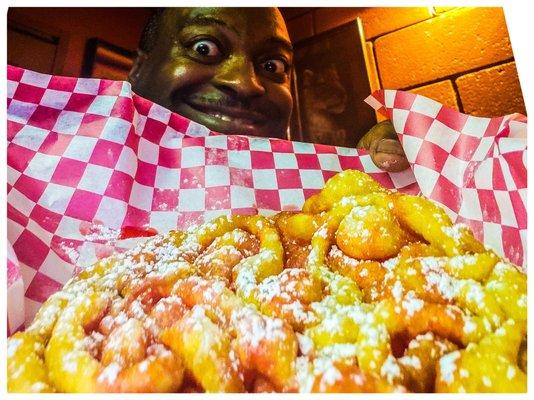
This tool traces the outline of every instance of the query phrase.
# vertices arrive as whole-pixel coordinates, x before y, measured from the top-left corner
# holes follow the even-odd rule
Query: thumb
[[[372,160],[376,166],[383,170],[390,172],[399,172],[405,170],[409,167],[409,164],[401,144],[398,140],[385,138],[373,141],[370,146],[369,151]]]

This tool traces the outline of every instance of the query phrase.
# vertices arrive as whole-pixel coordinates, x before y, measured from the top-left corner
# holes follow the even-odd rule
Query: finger
[[[389,172],[399,172],[408,168],[409,164],[401,145],[397,140],[391,139],[383,139],[373,143],[370,150],[370,154],[373,161],[379,168]]]
[[[407,159],[403,156],[398,155],[394,154],[382,153],[376,153],[372,158],[374,163],[381,169],[388,172],[400,172],[406,170],[409,166]]]

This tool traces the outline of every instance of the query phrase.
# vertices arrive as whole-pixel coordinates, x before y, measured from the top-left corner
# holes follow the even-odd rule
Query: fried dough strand
[[[8,338],[7,359],[9,392],[469,392],[526,392],[527,363],[527,295],[526,274],[482,245],[466,226],[453,224],[445,211],[428,199],[387,190],[363,172],[347,170],[329,179],[323,190],[306,200],[301,212],[281,212],[270,218],[259,216],[223,216],[183,232],[175,231],[150,239],[126,253],[113,255],[80,272],[45,302],[27,330]]]

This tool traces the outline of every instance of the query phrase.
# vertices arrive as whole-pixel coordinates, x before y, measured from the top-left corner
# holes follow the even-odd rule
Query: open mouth
[[[196,111],[204,114],[215,123],[220,123],[226,126],[233,126],[247,130],[250,129],[254,129],[262,125],[267,119],[261,114],[256,112],[234,107],[220,106],[209,105],[189,102],[187,102],[187,105]]]
[[[227,122],[231,122],[242,125],[255,125],[256,121],[252,119],[248,118],[235,117],[215,111],[211,110],[205,110],[204,113],[221,120]]]

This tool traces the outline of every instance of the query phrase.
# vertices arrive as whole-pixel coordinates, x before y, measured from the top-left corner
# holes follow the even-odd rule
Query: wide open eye
[[[288,66],[286,62],[282,60],[278,59],[271,59],[262,63],[261,65],[264,69],[266,71],[270,73],[278,74],[282,74],[287,72],[288,70]]]
[[[221,55],[221,51],[216,43],[210,40],[202,39],[203,40],[196,41],[191,47],[193,51],[204,57],[217,57]]]

